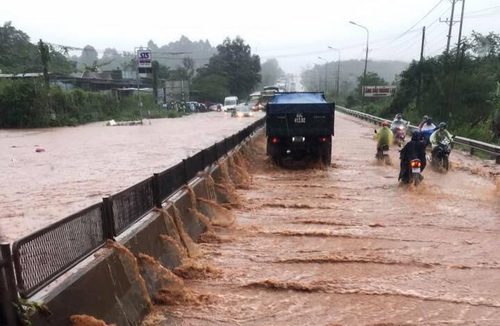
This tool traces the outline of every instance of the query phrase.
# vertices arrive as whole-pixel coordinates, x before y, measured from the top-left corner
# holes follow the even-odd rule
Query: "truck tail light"
[[[327,142],[328,138],[327,140],[327,137],[320,137],[320,142],[324,143]]]
[[[276,137],[272,137],[271,139],[271,143],[275,144],[279,142],[279,139]]]

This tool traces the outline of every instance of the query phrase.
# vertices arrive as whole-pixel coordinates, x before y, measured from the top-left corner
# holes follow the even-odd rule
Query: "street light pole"
[[[333,50],[338,52],[337,72],[336,90],[336,95],[338,101],[339,96],[340,82],[340,49],[331,47],[332,46],[328,46],[329,49]]]
[[[325,62],[325,81],[324,88],[325,96],[326,98],[327,86],[327,65],[328,61],[327,60],[323,58],[318,56],[318,59],[324,60]]]
[[[367,28],[352,21],[349,21],[349,23],[357,26],[362,28],[366,30],[367,34],[366,49],[365,61],[363,77],[362,99],[362,107],[364,107],[364,89],[363,89],[366,85],[366,79],[367,63],[369,47],[369,32],[368,28]]]

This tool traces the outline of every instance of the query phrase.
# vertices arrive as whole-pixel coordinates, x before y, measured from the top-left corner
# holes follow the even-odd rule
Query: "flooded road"
[[[154,173],[163,171],[205,148],[237,132],[263,116],[261,112],[251,118],[231,118],[229,114],[218,112],[208,112],[175,119],[162,119],[144,120],[144,125],[110,127],[101,122],[75,127],[22,130],[0,130],[0,224],[0,239],[11,242],[78,211],[101,201],[103,197],[119,192],[149,177]]]
[[[283,169],[272,166],[264,157],[265,143],[262,137],[258,154],[249,168],[254,181],[248,190],[237,190],[243,203],[241,208],[235,209],[236,221],[231,227],[214,228],[221,241],[199,244],[203,255],[197,262],[218,272],[213,275],[184,280],[185,288],[203,295],[203,304],[157,305],[143,325],[473,325],[500,325],[500,195],[493,179],[498,167],[488,166],[453,151],[449,160],[456,165],[446,174],[440,174],[428,168],[423,173],[425,180],[417,188],[398,185],[398,148],[391,148],[392,166],[379,165],[374,158],[373,126],[337,113],[336,135],[333,139],[333,165],[327,168]],[[474,172],[475,166],[486,173]]]

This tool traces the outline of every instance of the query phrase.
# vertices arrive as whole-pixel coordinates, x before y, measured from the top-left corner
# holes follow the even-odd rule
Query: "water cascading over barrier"
[[[109,219],[102,234],[111,236],[116,241],[106,240],[104,246],[95,253],[93,261],[83,265],[71,276],[61,280],[59,284],[42,294],[29,295],[31,300],[43,302],[52,315],[48,316],[37,312],[29,317],[33,326],[66,324],[79,325],[118,325],[133,324],[138,325],[153,305],[201,304],[211,300],[209,295],[184,288],[184,279],[194,279],[217,277],[220,272],[214,267],[196,262],[203,252],[197,242],[216,243],[232,241],[218,237],[215,228],[231,226],[235,221],[234,208],[243,205],[236,189],[249,189],[252,180],[248,170],[253,150],[248,141],[234,150],[228,151],[228,144],[236,145],[250,135],[250,128],[225,143],[227,155],[215,162],[212,155],[197,155],[199,159],[212,165],[197,174],[194,169],[204,167],[193,163],[175,166],[164,174],[142,183],[137,194],[120,193],[120,210],[131,204],[138,206],[138,211],[147,211],[140,219],[127,212],[126,220],[116,215],[115,220],[122,224],[114,225]],[[174,177],[178,185],[187,174],[195,177],[166,199],[162,194],[166,194],[172,188],[161,183],[163,177]],[[112,217],[119,213],[113,203],[114,198],[110,197],[108,202],[103,205],[103,212]],[[149,198],[147,206],[135,201],[141,196]],[[91,217],[97,219],[98,206],[91,211]],[[221,144],[212,146],[216,153],[221,152]],[[124,221],[136,221],[125,227]],[[113,228],[119,225],[119,234]],[[150,202],[157,206],[149,208]],[[127,198],[135,199],[129,202]]]

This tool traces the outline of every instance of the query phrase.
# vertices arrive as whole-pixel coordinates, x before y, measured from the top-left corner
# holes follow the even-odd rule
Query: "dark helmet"
[[[418,130],[414,130],[412,133],[412,137],[411,140],[413,141],[417,141],[421,140],[422,136],[420,132]]]
[[[429,117],[426,121],[427,126],[428,125],[431,125],[433,123],[432,118]]]
[[[445,129],[447,126],[448,125],[444,122],[440,122],[439,124],[439,128],[441,128]]]

